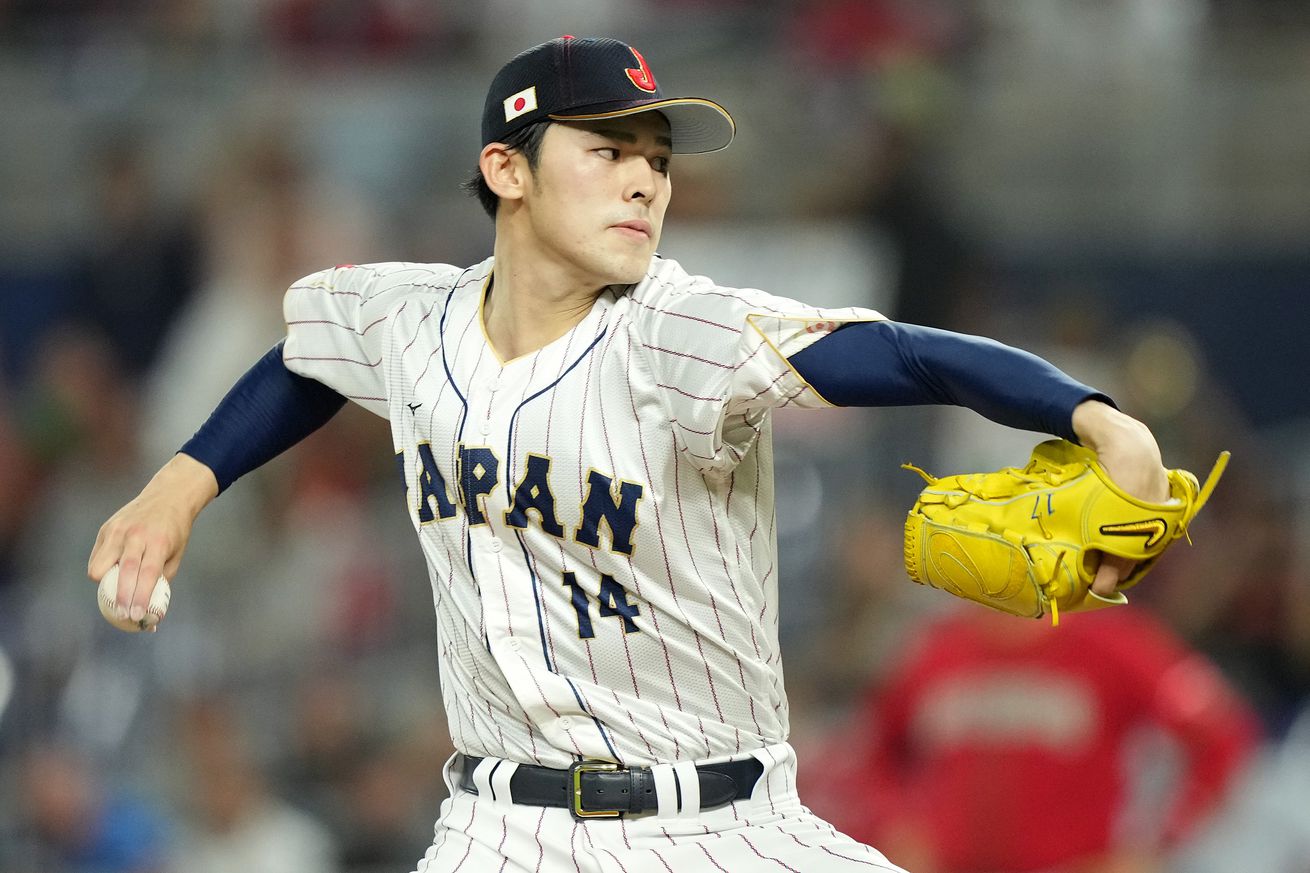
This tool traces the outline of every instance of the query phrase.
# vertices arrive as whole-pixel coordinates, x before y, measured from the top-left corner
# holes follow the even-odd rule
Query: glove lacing
[[[971,499],[990,500],[986,483],[993,477],[1021,481],[1045,487],[1063,485],[1072,479],[1066,472],[1063,476],[1065,464],[1034,456],[1024,468],[1009,467],[991,473],[979,474],[975,477],[958,477],[953,491],[959,496],[955,499],[942,493],[948,506],[957,506]],[[1170,502],[1180,501],[1185,505],[1174,537],[1185,537],[1191,545],[1189,528],[1192,521],[1211,496],[1230,459],[1230,452],[1222,451],[1202,486],[1196,488],[1196,478],[1185,471],[1169,471],[1170,491],[1174,491],[1175,480],[1180,485],[1178,498],[1171,495]],[[1067,552],[1060,551],[1049,579],[1037,583],[1050,607],[1053,628],[1059,626],[1059,606],[1055,591]],[[1098,460],[1087,462],[1104,481],[1126,499],[1143,502],[1117,488]],[[900,467],[917,473],[931,487],[941,481],[914,464],[906,462]],[[1049,541],[1054,537],[1041,514],[1033,516],[1043,537]],[[1089,471],[1085,466],[1072,477],[1076,478]]]

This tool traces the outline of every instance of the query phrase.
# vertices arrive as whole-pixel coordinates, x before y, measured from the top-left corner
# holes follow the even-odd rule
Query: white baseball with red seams
[[[116,628],[129,632],[136,632],[154,629],[165,616],[171,600],[171,587],[167,578],[160,574],[151,593],[146,612],[142,619],[136,621],[118,616],[116,603],[120,565],[116,563],[107,571],[98,584],[97,595],[98,606],[103,617]]]
[[[776,535],[769,412],[778,406],[828,406],[786,362],[793,354],[845,323],[883,318],[869,309],[819,309],[759,291],[725,288],[656,256],[641,283],[606,289],[574,329],[534,353],[501,362],[482,329],[482,303],[494,280],[492,259],[471,267],[399,263],[334,267],[295,283],[285,297],[285,364],[389,419],[410,515],[427,561],[437,617],[443,697],[455,747],[465,754],[563,768],[580,758],[660,766],[755,756],[765,762],[773,810],[792,792],[787,703],[778,648]],[[504,832],[576,825],[565,810],[500,804]],[[449,807],[437,832],[440,843],[457,830],[473,849],[476,806],[492,807],[491,798],[460,793],[452,802],[469,805],[469,829]],[[424,869],[458,869],[431,852]],[[869,848],[860,869],[887,864]],[[702,816],[742,816],[738,803]],[[865,848],[828,829],[851,852]]]

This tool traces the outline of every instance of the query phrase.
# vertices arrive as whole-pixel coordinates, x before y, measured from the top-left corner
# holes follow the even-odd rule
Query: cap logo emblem
[[[638,64],[638,68],[627,68],[625,72],[630,81],[638,88],[644,91],[654,93],[657,88],[656,82],[644,58],[635,48],[629,47]]]
[[[509,96],[503,101],[505,121],[509,122],[538,108],[535,85]]]

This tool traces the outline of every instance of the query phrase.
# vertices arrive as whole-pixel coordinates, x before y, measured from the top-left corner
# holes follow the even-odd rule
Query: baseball
[[[129,632],[137,632],[154,628],[163,618],[168,608],[171,597],[171,588],[168,579],[161,575],[158,579],[151,596],[145,617],[138,621],[119,617],[116,613],[116,602],[119,573],[119,565],[115,564],[100,581],[98,588],[98,604],[101,613],[108,622],[118,629]]]

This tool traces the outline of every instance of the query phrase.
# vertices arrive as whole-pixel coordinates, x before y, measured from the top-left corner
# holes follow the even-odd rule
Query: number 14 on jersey
[[[617,581],[607,574],[602,574],[600,588],[596,599],[600,617],[621,617],[624,634],[641,630],[633,620],[639,613],[638,607],[628,601],[626,591]],[[563,585],[571,590],[571,601],[577,615],[579,639],[590,639],[595,637],[591,615],[591,597],[578,581],[575,573],[567,571],[562,574]]]

